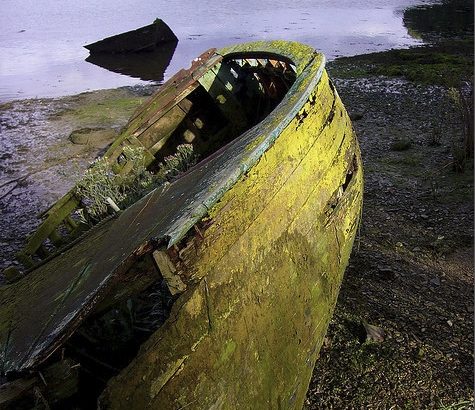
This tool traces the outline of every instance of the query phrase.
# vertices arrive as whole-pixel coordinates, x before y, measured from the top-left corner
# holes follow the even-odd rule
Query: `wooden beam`
[[[157,250],[153,252],[153,257],[159,269],[161,274],[165,280],[170,291],[172,295],[179,293],[181,293],[186,290],[186,286],[183,282],[178,274],[175,266],[166,252],[161,250]]]
[[[242,109],[241,105],[232,92],[233,88],[232,84],[226,78],[221,63],[219,63],[201,77],[198,81],[209,94],[216,102],[218,107],[229,121],[234,124],[238,128],[243,128],[247,124],[247,120]],[[224,79],[224,84],[222,79]]]

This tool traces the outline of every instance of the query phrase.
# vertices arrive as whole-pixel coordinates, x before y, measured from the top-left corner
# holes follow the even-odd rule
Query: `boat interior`
[[[231,141],[263,120],[282,100],[296,79],[295,67],[290,60],[272,55],[249,53],[245,55],[218,56],[211,50],[196,60],[190,69],[182,70],[164,84],[156,94],[136,111],[123,131],[104,155],[109,160],[114,173],[124,175],[132,172],[134,159],[127,158],[127,147],[137,147],[143,150],[145,166],[152,174],[157,172],[167,158],[176,154],[179,146],[186,145],[193,150],[194,163],[204,161]],[[96,218],[87,218],[87,225],[81,216],[87,215],[87,207],[82,206],[84,201],[71,191],[42,215],[44,220],[37,231],[30,237],[24,251],[19,254],[19,261],[29,268],[52,255],[100,220]],[[108,208],[103,217],[114,212],[112,208]],[[131,203],[117,204],[121,209]],[[178,178],[180,173],[174,172],[171,177]]]
[[[192,86],[193,90],[177,104],[182,112],[174,118],[174,122],[171,133],[155,133],[152,140],[154,144],[148,147],[153,153],[158,161],[175,152],[177,145],[187,143],[192,144],[196,153],[203,159],[209,156],[232,140],[264,119],[278,104],[283,98],[295,80],[295,72],[291,64],[276,60],[260,58],[240,58],[224,60],[204,75]]]

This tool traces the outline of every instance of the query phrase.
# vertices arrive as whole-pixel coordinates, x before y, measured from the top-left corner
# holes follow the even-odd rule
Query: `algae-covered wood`
[[[197,408],[247,409],[252,408],[301,408],[316,359],[331,315],[359,221],[362,199],[362,172],[359,152],[349,119],[327,76],[323,74],[315,90],[309,94],[295,117],[281,132],[279,137],[254,166],[231,188],[210,211],[209,216],[213,221],[196,256],[187,267],[186,273],[198,281],[195,287],[187,291],[175,306],[169,321],[146,342],[138,356],[119,376],[112,380],[101,399],[101,408],[127,409],[162,408],[166,409]]]
[[[155,280],[155,272],[133,268],[144,254],[153,252],[164,277],[180,295],[174,304],[170,318],[145,343],[136,359],[111,382],[101,398],[101,408],[289,408],[301,408],[312,370],[330,318],[358,225],[362,201],[362,171],[358,145],[347,114],[324,69],[324,58],[308,46],[279,41],[245,44],[210,53],[195,78],[202,78],[207,70],[224,63],[230,58],[275,57],[294,66],[297,77],[279,105],[262,121],[195,166],[177,180],[153,191],[117,216],[95,227],[84,239],[34,270],[19,282],[0,289],[0,353],[2,374],[36,368],[72,334],[87,315],[118,294],[117,289],[139,279],[145,284]],[[140,138],[140,131],[156,121],[158,111],[163,110],[160,100],[170,109],[183,99],[165,91],[150,100],[131,120],[122,138]],[[189,252],[178,247],[194,226],[200,239]],[[173,262],[166,256],[177,253]],[[207,226],[202,232],[197,224]]]
[[[319,54],[309,76],[302,76],[295,84],[273,116],[268,118],[231,143],[216,156],[200,164],[176,182],[152,193],[135,204],[117,218],[96,229],[86,240],[57,256],[51,261],[37,268],[19,282],[0,289],[0,299],[5,302],[0,307],[0,323],[1,367],[3,372],[16,371],[35,366],[56,348],[59,342],[69,335],[77,325],[80,318],[90,311],[101,295],[105,293],[111,279],[133,255],[136,250],[146,245],[153,238],[167,238],[170,245],[176,242],[197,222],[204,217],[213,205],[253,164],[277,138],[284,123],[289,123],[300,107],[300,102],[316,83],[315,71],[320,76],[323,69],[323,59]],[[295,59],[297,65],[306,65],[310,59],[305,60]],[[132,129],[135,129],[134,120],[142,119],[140,115],[132,119]],[[30,319],[34,313],[36,319],[33,324]]]

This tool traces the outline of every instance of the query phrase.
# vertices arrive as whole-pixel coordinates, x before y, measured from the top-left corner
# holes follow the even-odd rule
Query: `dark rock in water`
[[[106,38],[97,42],[83,46],[89,50],[91,54],[98,53],[111,53],[109,54],[149,51],[154,50],[158,44],[179,41],[176,36],[166,23],[157,18],[152,24],[130,31]]]

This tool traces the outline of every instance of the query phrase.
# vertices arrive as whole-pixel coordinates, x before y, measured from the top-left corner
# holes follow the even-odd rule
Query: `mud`
[[[45,210],[71,188],[90,162],[102,152],[126,123],[135,109],[154,88],[148,87],[127,87],[111,90],[103,90],[55,99],[37,99],[16,101],[0,105],[0,212],[0,270],[11,264],[15,264],[14,255],[22,246],[25,238],[39,223],[38,214]]]

